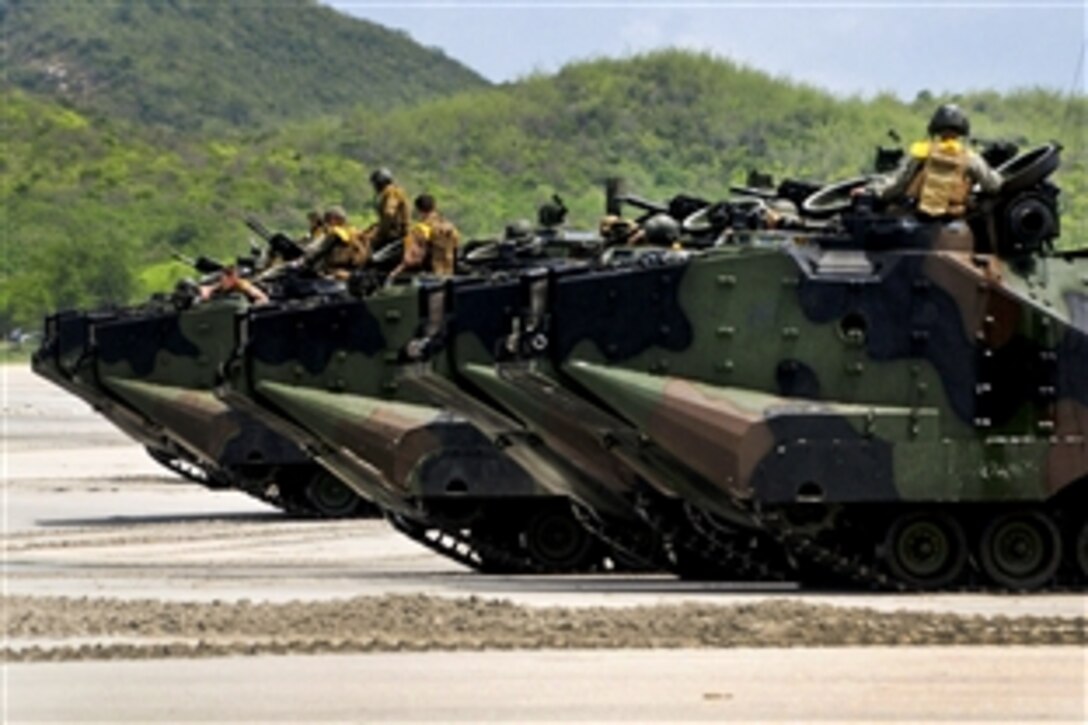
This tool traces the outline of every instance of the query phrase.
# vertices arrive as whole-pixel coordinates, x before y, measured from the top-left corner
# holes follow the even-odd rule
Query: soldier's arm
[[[410,235],[411,240],[406,240],[404,247],[402,266],[407,269],[411,269],[419,267],[423,263],[425,256],[425,248],[426,240],[421,236],[414,233]]]
[[[979,154],[972,152],[969,159],[967,171],[971,179],[978,184],[981,190],[986,193],[996,193],[1001,187],[1004,181],[1002,175],[991,167]]]
[[[903,196],[912,179],[919,169],[920,163],[918,159],[909,157],[900,162],[899,166],[891,173],[876,177],[868,183],[867,189],[880,199],[890,199]]]
[[[246,279],[238,279],[238,289],[244,293],[249,300],[256,304],[264,304],[270,301],[268,296],[260,287]]]
[[[302,264],[307,267],[312,267],[315,265],[329,253],[338,240],[331,234],[326,234],[321,238],[308,246],[302,258]]]
[[[425,256],[424,245],[426,241],[419,232],[418,230],[413,229],[405,240],[401,262],[391,271],[387,277],[388,282],[392,280],[405,271],[417,268],[422,264]]]

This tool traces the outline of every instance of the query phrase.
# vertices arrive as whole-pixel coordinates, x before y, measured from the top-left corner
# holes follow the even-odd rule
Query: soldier
[[[539,255],[543,248],[543,239],[534,232],[532,223],[527,218],[520,218],[509,222],[505,227],[502,238],[498,240],[494,250],[498,263],[512,265],[517,258],[534,257]]]
[[[408,197],[402,188],[394,183],[394,179],[389,169],[383,167],[372,172],[369,178],[375,193],[375,206],[379,221],[364,232],[372,249],[377,250],[391,243],[404,240],[409,230],[410,218]]]
[[[762,223],[768,229],[790,229],[801,228],[801,220],[797,206],[793,201],[779,198],[767,201],[763,206],[762,213]]]
[[[523,218],[519,218],[508,223],[505,227],[503,241],[516,244],[523,243],[527,243],[534,238],[532,223],[527,219]]]
[[[416,198],[414,203],[416,220],[405,239],[402,261],[388,276],[387,281],[391,281],[400,274],[418,272],[429,273],[443,277],[451,276],[455,273],[456,255],[460,240],[460,233],[453,224],[443,217],[437,209],[434,197],[428,194],[422,194]]]
[[[680,241],[681,231],[679,223],[672,217],[664,213],[659,213],[652,216],[644,222],[640,231],[629,239],[628,245],[645,245],[657,247],[677,247]]]
[[[233,293],[238,293],[243,295],[250,301],[256,304],[263,304],[269,301],[267,294],[256,285],[248,280],[238,275],[237,267],[232,264],[224,267],[221,272],[219,278],[214,284],[201,286],[199,290],[200,300],[206,301],[215,297]]]
[[[611,246],[635,244],[634,238],[642,233],[639,227],[634,221],[612,214],[601,217],[599,224],[599,233],[606,246]]]
[[[322,213],[316,209],[311,209],[307,214],[307,232],[296,240],[284,240],[285,242],[292,241],[305,252],[317,246],[327,233]],[[259,266],[261,270],[267,270],[280,266],[284,261],[283,256],[287,243],[278,248],[274,239],[269,241],[271,246],[266,257]]]
[[[324,213],[323,222],[326,230],[323,236],[309,245],[304,256],[299,261],[301,265],[337,279],[344,280],[348,278],[352,271],[363,266],[370,258],[370,249],[367,238],[356,228],[348,224],[346,212],[339,206],[332,206]]]
[[[973,184],[977,183],[983,192],[994,194],[1000,187],[1004,180],[981,156],[965,145],[969,131],[969,122],[965,113],[956,105],[946,104],[937,109],[928,126],[929,139],[913,143],[906,158],[892,174],[875,179],[866,186],[853,190],[853,194],[871,193],[880,199],[892,202],[902,201],[915,202],[917,210],[928,217],[957,219],[964,216],[969,195]]]

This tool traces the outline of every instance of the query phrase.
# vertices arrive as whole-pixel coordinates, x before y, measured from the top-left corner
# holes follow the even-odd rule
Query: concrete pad
[[[193,720],[322,722],[327,721],[588,721],[625,720],[663,721],[792,720],[1002,721],[1029,722],[1052,720],[1083,722],[1088,714],[1086,650],[1073,648],[969,648],[890,648],[790,650],[497,652],[304,656],[125,662],[51,663],[8,666],[5,720],[149,722]]]

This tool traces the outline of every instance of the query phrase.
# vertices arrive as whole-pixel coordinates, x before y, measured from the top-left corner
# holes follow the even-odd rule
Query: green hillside
[[[570,203],[572,224],[592,227],[602,210],[601,180],[612,173],[626,176],[632,189],[660,199],[681,191],[720,198],[751,169],[831,181],[869,169],[874,147],[893,126],[908,140],[920,133],[939,99],[923,98],[909,105],[885,96],[870,101],[842,99],[703,56],[670,52],[621,61],[602,61],[571,66],[558,74],[381,112],[363,106],[345,115],[257,133],[190,140],[70,110],[11,89],[0,96],[0,131],[8,141],[0,165],[0,195],[5,201],[4,259],[10,276],[0,287],[0,330],[14,324],[34,324],[44,309],[133,299],[186,271],[169,261],[171,249],[218,254],[243,251],[248,234],[240,224],[242,212],[257,213],[272,227],[301,231],[305,208],[342,202],[357,219],[370,202],[367,169],[388,163],[412,194],[430,191],[468,234],[493,234],[511,217],[527,216],[556,190]],[[1057,138],[1068,146],[1057,179],[1063,189],[1065,244],[1088,243],[1085,97],[1070,102],[1054,93],[1030,90],[1006,95],[974,94],[957,99],[969,110],[978,136],[1018,138],[1029,145]]]
[[[359,104],[379,110],[485,85],[482,77],[438,51],[423,48],[403,34],[347,16],[309,0],[234,3],[203,0],[119,0],[106,2],[67,0],[0,0],[0,24],[3,28],[3,51],[0,55],[0,74],[17,87],[64,101],[80,109],[92,109],[143,123],[191,131],[242,128],[334,113]]]

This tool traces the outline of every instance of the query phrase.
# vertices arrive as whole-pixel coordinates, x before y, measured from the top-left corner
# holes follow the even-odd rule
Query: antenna
[[[1062,128],[1063,135],[1068,129],[1069,123],[1072,119],[1074,105],[1073,101],[1077,94],[1078,87],[1083,88],[1083,76],[1085,56],[1088,55],[1088,40],[1083,38],[1071,84],[1067,97],[1067,106]]]

